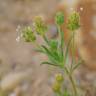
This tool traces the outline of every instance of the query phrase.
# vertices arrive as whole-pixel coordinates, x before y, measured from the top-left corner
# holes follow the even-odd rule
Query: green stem
[[[61,61],[63,65],[62,66],[64,67],[65,62],[64,58],[65,60],[64,55],[64,32],[62,30],[60,25],[57,25],[58,31],[60,42],[60,52],[61,56],[59,57],[61,57]]]
[[[74,92],[74,96],[77,96],[77,91],[75,83],[73,79],[72,75],[66,67],[64,68],[69,78],[72,85],[73,90]]]
[[[75,36],[75,32],[72,32],[73,37],[72,42],[72,64],[76,63],[75,62],[75,41],[74,40]]]
[[[75,41],[74,40],[75,36],[75,32],[72,32],[72,61],[70,70],[72,71],[73,69],[73,65],[76,63],[75,58]]]
[[[69,78],[73,88],[74,92],[74,96],[77,96],[77,91],[75,83],[72,77],[72,75],[69,75]]]
[[[62,57],[64,54],[63,53],[64,41],[64,33],[61,29],[60,25],[57,25],[58,27],[59,36],[60,40],[60,45]]]

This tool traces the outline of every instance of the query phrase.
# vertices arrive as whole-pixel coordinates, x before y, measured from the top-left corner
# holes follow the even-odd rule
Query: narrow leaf
[[[44,34],[43,38],[44,40],[47,44],[48,45],[50,46],[50,42]]]
[[[68,42],[65,52],[65,61],[68,55],[69,49],[73,36],[74,35],[72,35]]]
[[[74,70],[80,66],[83,61],[84,60],[81,60],[76,64],[75,65],[73,68],[73,70]]]
[[[47,46],[42,45],[42,47],[46,52],[46,54],[51,56],[52,59],[53,57],[55,61],[58,61],[58,59],[56,54],[55,54],[46,47]],[[60,62],[58,62],[58,63],[59,63]]]
[[[58,65],[45,61],[46,62],[42,62],[41,65],[44,64],[53,65],[54,66],[58,66]]]

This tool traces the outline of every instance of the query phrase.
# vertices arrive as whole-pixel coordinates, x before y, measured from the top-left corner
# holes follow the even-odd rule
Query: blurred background
[[[30,25],[32,24],[33,17],[39,15],[43,16],[46,20],[46,21],[51,22],[52,25],[50,29],[49,36],[53,37],[56,36],[56,29],[54,26],[53,21],[53,17],[57,10],[64,10],[66,17],[71,11],[75,10],[79,11],[81,16],[82,28],[77,35],[78,38],[76,40],[79,38],[79,44],[78,42],[79,51],[81,56],[85,61],[84,67],[82,69],[82,73],[87,74],[87,79],[89,80],[92,76],[91,80],[95,80],[94,79],[93,77],[96,76],[95,70],[96,70],[96,19],[96,0],[0,0],[0,69],[1,87],[5,90],[10,89],[9,86],[12,82],[18,84],[18,86],[17,86],[13,89],[12,94],[9,94],[9,96],[22,96],[18,94],[23,91],[24,91],[25,96],[53,96],[53,94],[50,86],[49,86],[52,80],[51,76],[54,76],[51,74],[55,74],[57,72],[53,69],[50,69],[49,66],[40,66],[40,62],[45,59],[46,59],[46,57],[33,51],[34,45],[29,43],[24,43],[21,39],[20,41],[18,37],[19,33],[17,29],[21,26]],[[94,76],[92,77],[93,72],[93,68],[94,70]],[[42,43],[42,40],[37,40],[41,43]],[[52,72],[48,70],[53,70]],[[17,80],[19,82],[14,82]],[[90,77],[88,74],[91,74]],[[91,96],[96,96],[96,94],[94,95]],[[90,96],[92,95],[87,95]]]

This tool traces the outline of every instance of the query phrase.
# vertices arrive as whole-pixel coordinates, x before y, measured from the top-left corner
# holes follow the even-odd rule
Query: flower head
[[[40,16],[36,16],[34,21],[35,25],[35,29],[38,34],[44,36],[46,31],[47,31],[47,27],[43,20]]]
[[[53,91],[55,92],[59,92],[61,88],[61,86],[58,82],[54,82],[53,86],[52,87]]]
[[[62,12],[57,12],[55,18],[55,20],[56,24],[61,25],[64,23],[64,13]]]
[[[32,42],[36,40],[36,38],[33,32],[31,27],[29,26],[25,27],[22,31],[22,35],[26,42]]]
[[[73,31],[79,28],[80,26],[80,18],[79,13],[75,12],[73,13],[69,16],[68,22],[68,26],[67,26],[69,30]]]
[[[62,83],[64,79],[62,74],[58,73],[60,74],[56,74],[56,81],[57,81]]]

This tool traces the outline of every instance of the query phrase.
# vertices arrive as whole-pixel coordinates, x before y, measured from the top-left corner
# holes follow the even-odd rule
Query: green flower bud
[[[69,16],[68,23],[68,29],[72,31],[73,31],[79,28],[80,26],[80,18],[79,13],[75,12],[70,15],[72,16]]]
[[[60,92],[61,86],[58,82],[54,82],[54,83],[52,87],[53,91],[56,92]]]
[[[61,82],[62,83],[64,79],[62,74],[58,73],[60,74],[56,74],[56,80],[57,82]]]
[[[47,30],[47,27],[45,23],[44,22],[41,17],[37,16],[35,18],[35,23],[34,21],[35,25],[35,29],[37,33],[38,34],[44,36]]]
[[[29,27],[25,27],[22,31],[23,38],[24,38],[26,42],[32,42],[36,40],[36,38],[33,32],[31,27],[27,26]]]
[[[64,23],[64,13],[62,12],[57,12],[56,17],[55,15],[55,20],[56,24],[61,25]]]

